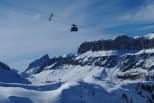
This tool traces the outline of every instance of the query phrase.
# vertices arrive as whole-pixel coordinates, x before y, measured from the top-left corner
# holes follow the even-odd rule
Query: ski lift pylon
[[[53,16],[55,15],[52,13],[51,13],[49,17],[49,21],[51,21]]]

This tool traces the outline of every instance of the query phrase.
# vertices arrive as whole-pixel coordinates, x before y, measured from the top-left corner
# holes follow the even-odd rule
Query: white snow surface
[[[133,99],[133,103],[145,103],[144,99],[136,94],[135,88],[135,84],[139,82],[146,82],[145,80],[139,79],[133,81],[131,80],[122,80],[117,78],[116,76],[117,74],[122,75],[126,73],[132,73],[134,74],[139,73],[143,73],[148,74],[149,72],[140,68],[137,68],[123,73],[119,71],[118,65],[112,68],[110,68],[88,65],[83,66],[77,65],[64,65],[59,69],[53,69],[55,70],[46,69],[38,74],[32,75],[31,76],[27,78],[32,84],[9,83],[4,82],[0,82],[0,103],[127,103],[121,97],[122,93],[127,93],[129,96],[128,100],[129,99]],[[147,53],[154,53],[154,49],[150,49],[146,50],[142,50],[137,52],[133,51],[102,51],[94,52],[90,51],[80,55],[78,55],[75,59],[85,58],[85,61],[90,57],[111,56],[112,55],[123,55],[127,53],[127,54],[132,55],[138,55],[146,52]],[[150,57],[145,61],[146,65],[144,66],[150,66],[154,65],[154,57]],[[45,68],[50,68],[50,66],[49,66]],[[130,90],[127,89],[129,88]]]
[[[144,36],[147,38],[150,39],[154,39],[154,33],[150,33]]]
[[[151,33],[150,33],[144,36],[145,38],[150,39],[154,39],[154,32],[153,32]],[[142,37],[140,36],[134,36],[135,39],[138,38]]]

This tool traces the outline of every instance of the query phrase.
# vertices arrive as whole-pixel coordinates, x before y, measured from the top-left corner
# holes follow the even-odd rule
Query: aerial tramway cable
[[[40,10],[38,9],[26,8],[22,6],[17,5],[9,3],[7,3],[8,7],[12,7],[11,6],[16,8],[18,10],[19,8],[20,12],[22,10],[21,14],[22,13],[26,15],[28,15],[29,12],[34,13],[39,13],[43,15],[43,16],[40,17],[47,19],[47,17],[49,21],[52,22],[58,23],[61,24],[68,26],[71,26],[70,31],[72,32],[76,32],[80,30],[78,29],[80,29],[84,30],[98,33],[103,33],[92,29],[91,27],[89,30],[89,28],[80,24],[76,25],[78,24],[70,23],[66,20],[63,20],[65,19],[61,17],[61,18],[57,16],[52,12],[53,13],[48,13]]]

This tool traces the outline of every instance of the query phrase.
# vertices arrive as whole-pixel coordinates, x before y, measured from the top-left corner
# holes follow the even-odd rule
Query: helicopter
[[[76,24],[72,24],[70,30],[72,32],[77,32],[79,29]],[[55,14],[51,13],[48,20],[51,21],[54,15]]]

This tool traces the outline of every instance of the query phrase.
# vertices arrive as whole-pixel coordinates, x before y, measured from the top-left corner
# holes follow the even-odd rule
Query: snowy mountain
[[[28,68],[24,71],[26,72],[22,74],[24,75],[25,73],[25,75],[28,74],[35,74],[41,72],[42,69],[43,71],[43,68],[47,66],[49,61],[49,56],[47,54],[38,59],[29,64]]]
[[[148,36],[142,37],[137,37],[133,38],[123,35],[111,40],[101,40],[95,41],[85,42],[80,45],[78,49],[78,53],[73,55],[68,55],[50,58],[46,55],[32,62],[28,67],[22,74],[25,78],[29,80],[32,84],[20,84],[4,83],[0,83],[0,97],[0,103],[48,103],[116,103],[154,103],[154,47],[154,38],[151,36],[154,34],[149,34]],[[7,91],[5,90],[7,87]]]
[[[0,82],[11,83],[31,83],[27,81],[29,80],[25,80],[27,79],[21,77],[17,72],[17,71],[14,70],[9,67],[9,66],[2,62],[0,62]]]

